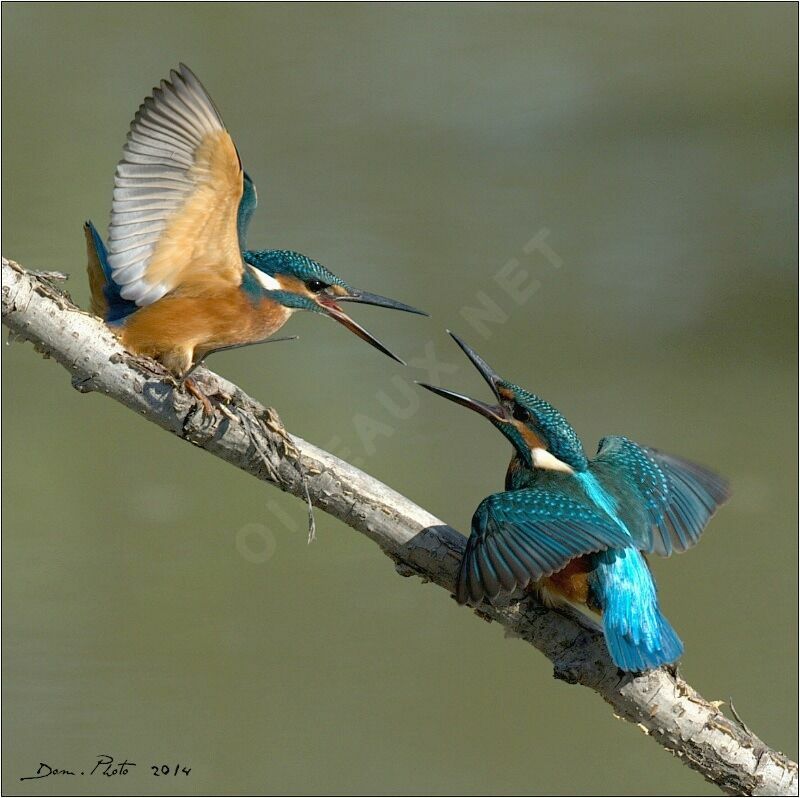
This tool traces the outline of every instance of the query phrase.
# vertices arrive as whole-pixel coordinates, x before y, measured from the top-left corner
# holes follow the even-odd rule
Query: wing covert
[[[243,269],[238,244],[237,215],[243,192],[243,173],[236,148],[207,92],[189,68],[182,64],[141,105],[133,121],[116,172],[108,246],[109,260],[113,279],[120,287],[121,296],[141,306],[150,304],[180,286],[239,283]]]
[[[600,441],[597,455],[591,468],[605,474],[605,479],[614,481],[618,495],[629,497],[623,517],[639,547],[646,552],[667,556],[685,551],[696,544],[709,521],[716,511],[729,497],[729,487],[727,481],[713,472],[692,462],[637,444],[622,436],[608,436]]]
[[[479,602],[485,597],[494,598],[502,592],[510,593],[565,567],[570,560],[582,555],[611,548],[626,548],[634,543],[625,530],[585,503],[549,490],[534,488],[493,494],[481,503],[473,516],[472,530],[460,568],[456,596],[459,603]]]

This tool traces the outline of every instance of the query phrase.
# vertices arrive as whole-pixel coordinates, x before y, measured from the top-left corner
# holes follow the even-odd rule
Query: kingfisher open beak
[[[388,307],[393,307],[411,312],[420,313],[414,309],[376,295],[366,294],[371,300],[357,299],[351,296],[334,297],[328,294],[320,294],[317,298],[317,303],[326,314],[341,324],[360,338],[402,365],[406,365],[405,361],[392,352],[376,338],[346,314],[337,303],[338,300],[360,301]]]
[[[504,380],[470,347],[456,335],[448,330],[449,334],[467,356],[478,371],[491,388],[498,401],[497,405],[491,405],[464,395],[422,382],[416,382],[422,387],[434,393],[458,404],[468,408],[491,420],[505,422],[511,421],[508,412],[502,404],[498,387]]]

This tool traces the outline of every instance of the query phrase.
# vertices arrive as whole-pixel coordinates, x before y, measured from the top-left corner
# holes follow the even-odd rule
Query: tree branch
[[[105,323],[76,307],[48,276],[32,273],[2,258],[2,320],[14,336],[32,341],[37,351],[60,362],[71,374],[76,389],[106,394],[152,422],[259,479],[306,500],[372,539],[395,563],[403,576],[417,575],[452,592],[466,538],[405,497],[351,465],[285,431],[275,411],[262,406],[234,385],[203,368],[197,373],[209,395],[217,394],[228,399],[211,420],[204,417],[196,400],[178,386],[156,362],[126,353]],[[676,674],[664,668],[637,676],[620,672],[609,660],[601,634],[587,626],[576,613],[546,609],[531,595],[518,602],[500,608],[484,603],[476,614],[504,625],[508,634],[530,642],[554,663],[554,677],[595,690],[613,708],[615,714],[633,723],[692,768],[730,794],[761,795],[792,795],[798,792],[798,765],[770,748],[741,724],[729,719]]]

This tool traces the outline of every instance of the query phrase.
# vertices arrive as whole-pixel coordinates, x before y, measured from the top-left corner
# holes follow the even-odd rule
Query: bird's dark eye
[[[305,284],[307,289],[313,293],[318,293],[328,287],[328,284],[319,280],[314,279],[308,280]]]
[[[531,416],[530,412],[526,409],[518,404],[515,404],[513,411],[513,418],[521,422],[526,422],[530,420]]]

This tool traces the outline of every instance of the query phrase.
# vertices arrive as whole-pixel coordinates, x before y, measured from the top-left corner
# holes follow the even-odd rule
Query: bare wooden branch
[[[402,576],[417,575],[451,591],[466,539],[461,534],[389,487],[342,460],[285,431],[275,411],[262,406],[231,383],[204,369],[197,374],[209,395],[217,394],[225,401],[225,411],[218,411],[212,419],[204,418],[196,400],[183,390],[153,361],[128,354],[103,322],[76,307],[46,275],[38,275],[2,258],[2,319],[13,335],[31,341],[37,351],[58,361],[70,372],[76,389],[106,394],[166,430],[250,474],[319,507],[375,541],[395,562]],[[508,634],[530,642],[554,663],[554,677],[592,689],[611,705],[615,714],[637,725],[647,735],[727,793],[750,795],[797,795],[798,766],[721,712],[717,702],[709,703],[673,671],[663,669],[636,676],[621,673],[609,660],[602,636],[574,614],[545,608],[531,596],[503,608],[484,603],[477,614],[504,625]]]

